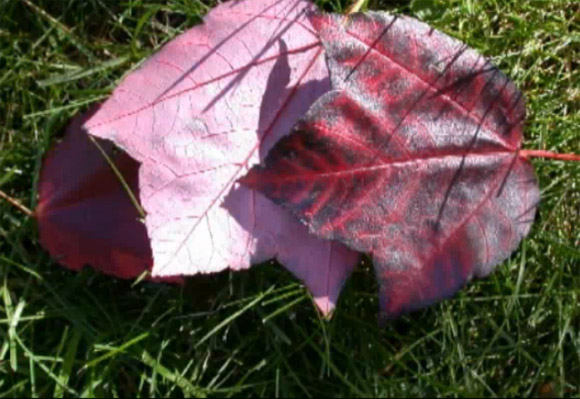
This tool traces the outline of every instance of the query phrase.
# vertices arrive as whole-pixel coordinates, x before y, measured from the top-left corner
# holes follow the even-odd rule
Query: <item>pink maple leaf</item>
[[[178,36],[136,70],[125,78],[97,113],[85,123],[84,128],[92,135],[113,141],[141,164],[139,171],[140,200],[147,215],[145,221],[153,255],[153,276],[172,276],[214,272],[230,268],[236,270],[247,268],[252,264],[275,257],[306,283],[323,313],[329,313],[333,308],[343,282],[356,264],[358,255],[340,244],[317,239],[290,214],[261,195],[236,183],[252,166],[257,164],[317,98],[330,88],[322,47],[305,14],[315,8],[309,2],[298,0],[244,0],[220,4],[206,16],[205,23]]]

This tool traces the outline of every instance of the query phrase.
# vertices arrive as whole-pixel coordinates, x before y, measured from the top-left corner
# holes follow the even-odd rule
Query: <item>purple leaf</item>
[[[267,156],[264,167],[254,167],[242,181],[293,211],[320,237],[339,240],[354,250],[371,253],[381,288],[381,304],[387,317],[394,317],[403,312],[418,309],[452,295],[474,276],[484,276],[514,251],[530,229],[539,199],[538,183],[524,151],[520,151],[525,108],[522,95],[508,78],[481,56],[461,43],[412,18],[391,16],[384,13],[367,13],[345,17],[334,15],[315,15],[312,20],[326,49],[333,89],[316,102],[290,135],[282,139]]]

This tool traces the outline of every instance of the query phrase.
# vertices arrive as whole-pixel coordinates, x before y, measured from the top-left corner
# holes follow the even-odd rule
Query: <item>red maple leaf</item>
[[[39,202],[35,212],[39,230],[40,242],[60,263],[74,270],[79,270],[88,264],[105,273],[123,278],[135,278],[150,269],[153,262],[145,226],[140,220],[139,212],[104,157],[81,128],[83,122],[96,112],[95,108],[84,115],[75,117],[69,126],[62,142],[54,146],[44,159],[38,188]],[[113,149],[112,145],[101,140],[100,146],[123,176],[128,188],[134,192],[138,189],[138,163],[124,153]]]
[[[315,14],[311,19],[326,49],[333,90],[319,99],[290,135],[282,139],[268,154],[264,167],[255,167],[241,181],[295,212],[320,237],[339,240],[354,250],[371,253],[381,288],[381,303],[387,318],[420,308],[450,296],[474,276],[484,276],[513,252],[530,229],[539,199],[538,185],[532,167],[525,157],[533,153],[520,150],[525,109],[523,97],[511,81],[487,60],[460,42],[412,18],[391,16],[383,12],[344,16]]]

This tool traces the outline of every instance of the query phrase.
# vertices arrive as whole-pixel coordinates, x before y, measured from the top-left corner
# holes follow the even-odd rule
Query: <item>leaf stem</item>
[[[580,162],[580,155],[576,154],[564,154],[556,153],[551,151],[539,150],[521,150],[519,153],[521,157],[528,158],[544,158],[557,160],[568,161],[576,161]]]
[[[0,190],[0,198],[2,198],[25,214],[29,217],[34,218],[35,216],[34,212],[19,201]]]

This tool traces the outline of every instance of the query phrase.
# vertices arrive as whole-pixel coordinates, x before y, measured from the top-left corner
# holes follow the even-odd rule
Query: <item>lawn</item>
[[[248,271],[190,278],[184,286],[125,281],[104,276],[88,268],[77,274],[62,268],[39,246],[35,220],[0,197],[0,396],[26,397],[127,396],[135,397],[230,396],[347,396],[580,396],[580,164],[534,159],[542,196],[539,214],[531,232],[514,255],[486,279],[473,282],[452,299],[379,326],[377,288],[370,262],[364,259],[346,285],[332,320],[321,320],[305,288],[277,263],[260,264]],[[0,0],[0,190],[34,210],[41,159],[73,115],[106,98],[121,78],[171,38],[199,22],[213,3],[197,0]],[[575,0],[445,0],[407,1],[369,0],[368,9],[385,10],[412,15],[461,40],[493,60],[525,92],[528,112],[524,148],[580,153],[580,3]],[[340,12],[350,4],[345,0],[318,0],[320,7]]]

